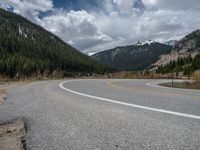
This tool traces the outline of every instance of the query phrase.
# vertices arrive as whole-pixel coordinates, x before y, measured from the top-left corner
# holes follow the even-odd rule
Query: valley
[[[200,24],[199,1],[195,0],[191,1],[175,0],[177,1],[155,0],[70,0],[65,1],[53,0],[34,1],[26,0],[0,0],[0,150],[133,150],[196,150],[200,148],[200,40],[200,30],[198,25]]]

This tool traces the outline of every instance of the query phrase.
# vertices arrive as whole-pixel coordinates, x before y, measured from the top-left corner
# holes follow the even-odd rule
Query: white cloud
[[[117,46],[131,44],[138,40],[149,40],[147,39],[162,41],[162,42],[169,39],[179,39],[184,35],[193,31],[194,30],[199,28],[200,22],[200,0],[104,0],[104,8],[101,8],[102,11],[89,11],[85,10],[75,11],[68,11],[61,9],[54,8],[52,0],[44,0],[40,1],[32,0],[0,0],[0,7],[4,7],[8,4],[14,8],[14,12],[18,13],[36,23],[41,25],[47,29],[60,37],[65,41],[82,51],[94,51],[108,49]],[[39,17],[40,12],[47,12],[52,11],[43,17]]]
[[[59,36],[64,40],[82,50],[86,49],[97,44],[104,43],[108,42],[112,40],[110,37],[103,33],[101,31],[96,23],[96,18],[94,15],[90,14],[83,10],[81,11],[73,11],[67,12],[63,10],[57,10],[53,15],[45,17],[42,20],[42,26]]]
[[[113,0],[113,4],[116,5],[116,8],[119,9],[120,12],[123,13],[128,14],[132,12],[133,11],[133,7],[134,1],[132,0]]]
[[[200,8],[200,1],[198,0],[143,0],[143,2],[148,8],[153,7],[159,9],[163,9],[178,10],[185,10],[197,8]]]
[[[156,4],[157,2],[157,0],[143,0],[143,3],[147,6],[152,6]]]
[[[105,47],[110,48],[120,44],[124,45],[128,44],[132,44],[138,40],[149,40],[147,39],[157,40],[161,42],[171,39],[179,39],[185,35],[199,28],[200,20],[200,15],[199,11],[188,9],[190,10],[178,10],[160,9],[146,10],[143,14],[130,16],[128,17],[120,16],[116,13],[109,16],[105,15],[103,16],[99,16],[98,20],[98,24],[102,32],[105,33],[114,39],[110,45],[106,44]],[[99,49],[99,45],[98,47],[97,49]],[[103,45],[100,46],[103,47]]]
[[[39,17],[38,16],[40,12],[45,12],[53,9],[53,1],[51,0],[44,0],[40,1],[36,0],[5,0],[0,0],[0,3],[5,6],[6,5],[8,4],[14,8],[14,12],[19,14],[25,17],[34,22],[39,23],[40,21]]]

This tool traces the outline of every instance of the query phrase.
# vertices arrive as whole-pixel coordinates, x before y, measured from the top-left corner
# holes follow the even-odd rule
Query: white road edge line
[[[193,115],[189,114],[187,114],[171,111],[165,110],[154,108],[138,105],[133,104],[129,103],[122,102],[115,100],[99,97],[86,94],[75,91],[72,90],[65,87],[64,86],[65,83],[74,82],[81,81],[79,80],[68,80],[70,81],[65,81],[60,83],[59,86],[62,89],[71,93],[82,96],[87,97],[94,99],[96,99],[102,101],[118,104],[127,106],[137,108],[151,111],[158,112],[166,114],[174,115],[188,118],[196,119],[200,120],[200,116]]]

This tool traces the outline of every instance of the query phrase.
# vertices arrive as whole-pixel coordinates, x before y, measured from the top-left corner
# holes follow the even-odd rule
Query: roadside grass
[[[196,89],[200,90],[200,84],[199,83],[195,81],[189,82],[190,81],[187,81],[183,82],[174,82],[172,87],[172,83],[171,82],[159,84],[159,85],[167,87],[177,88],[188,89]]]
[[[122,72],[117,72],[109,74],[109,78],[118,79],[165,79],[169,78],[168,76],[164,76],[160,74],[156,74],[155,72],[145,71],[120,71]]]

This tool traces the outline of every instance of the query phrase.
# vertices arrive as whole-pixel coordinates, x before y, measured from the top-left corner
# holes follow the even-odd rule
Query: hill
[[[0,9],[0,68],[0,72],[1,76],[7,76],[11,78],[17,77],[27,77],[41,75],[54,75],[65,76],[86,75],[94,73],[102,74],[111,70],[106,66],[98,64],[97,62],[93,60],[89,57],[79,52],[74,48],[63,41],[56,36],[37,25],[32,23],[26,19],[16,14]]]
[[[173,73],[173,72],[177,74],[181,73],[184,75],[190,75],[195,71],[199,69],[200,69],[200,30],[197,30],[189,34],[175,44],[171,52],[168,54],[161,56],[160,58],[154,65],[157,69],[157,73],[164,73],[162,74],[169,73]]]
[[[193,57],[198,54],[198,53],[200,49],[200,30],[197,30],[189,34],[179,41],[177,41],[173,47],[172,51],[169,53],[161,56],[159,60],[154,64],[152,64],[156,67],[170,63],[170,61],[175,61],[179,59],[177,58],[181,58],[188,57],[190,54]]]
[[[177,41],[175,40],[171,40],[167,41],[163,44],[173,46],[175,45]]]
[[[101,63],[106,64],[120,71],[136,71],[145,69],[153,63],[157,61],[161,55],[168,53],[169,53],[172,47],[169,45],[162,44],[154,41],[147,41],[143,42],[139,40],[136,44],[127,46],[117,47],[113,49],[100,52],[93,55],[90,57]]]
[[[157,72],[160,73],[169,73],[176,72],[177,74],[181,72],[185,75],[190,75],[195,71],[199,69],[200,69],[200,30],[196,30],[190,34],[184,37],[184,38],[177,42],[176,43],[171,52],[168,54],[161,56],[160,60],[158,61],[154,64],[157,68]]]
[[[194,72],[195,72],[195,71],[200,69],[200,54],[198,54],[193,57],[191,55],[183,57],[178,57],[178,59],[176,60],[172,60],[168,63],[166,65],[162,65],[158,66],[157,70],[155,71],[158,73],[166,74],[169,73],[176,73],[177,77],[179,73],[183,73],[181,74],[189,76]]]

